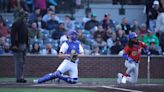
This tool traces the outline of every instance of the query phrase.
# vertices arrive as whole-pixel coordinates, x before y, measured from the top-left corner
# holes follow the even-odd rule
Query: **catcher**
[[[84,51],[80,43],[76,40],[77,36],[77,33],[74,31],[69,31],[68,34],[68,40],[62,44],[59,52],[59,57],[64,58],[65,58],[61,64],[60,65],[55,72],[47,74],[40,78],[33,81],[35,83],[43,83],[50,80],[57,78],[60,80],[64,80],[66,82],[70,84],[74,84],[77,83],[78,79],[78,63],[79,59],[78,56],[84,53]],[[69,72],[69,76],[65,76],[62,74],[66,72],[67,71]]]

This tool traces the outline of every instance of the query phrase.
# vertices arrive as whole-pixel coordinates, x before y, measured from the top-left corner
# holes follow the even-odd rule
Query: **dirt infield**
[[[54,89],[53,88],[57,89],[57,88],[78,89],[84,89],[91,90],[97,92],[164,92],[164,84],[117,84],[113,82],[106,82],[102,83],[98,82],[80,82],[76,84],[67,84],[64,82],[56,83],[58,82],[50,82],[42,84],[34,84],[31,82],[23,84],[19,83],[17,83],[9,81],[10,82],[1,82],[0,84],[0,88],[50,88]]]

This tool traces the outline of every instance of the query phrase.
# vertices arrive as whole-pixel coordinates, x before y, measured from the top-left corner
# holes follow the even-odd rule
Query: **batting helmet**
[[[137,34],[135,32],[131,32],[129,35],[129,39],[132,39],[137,37]]]

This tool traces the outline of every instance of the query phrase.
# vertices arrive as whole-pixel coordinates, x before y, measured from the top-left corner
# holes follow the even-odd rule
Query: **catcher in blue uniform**
[[[68,35],[68,40],[62,44],[60,49],[59,52],[59,57],[65,58],[61,64],[60,65],[55,72],[47,74],[40,78],[33,81],[35,83],[43,83],[50,80],[57,78],[60,80],[63,80],[68,83],[73,84],[77,83],[78,79],[78,63],[79,59],[78,57],[79,55],[83,55],[84,51],[81,44],[76,40],[77,36],[77,33],[74,31],[69,31],[67,37]],[[67,71],[69,72],[69,76],[64,76],[63,74]]]

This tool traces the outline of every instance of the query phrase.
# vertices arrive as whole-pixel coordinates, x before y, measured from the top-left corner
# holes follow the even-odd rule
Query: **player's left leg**
[[[135,66],[134,70],[131,72],[130,77],[127,77],[127,81],[131,83],[137,83],[138,77],[139,64],[140,63],[136,63]]]
[[[68,83],[70,84],[74,84],[78,82],[78,67],[77,63],[75,63],[69,62],[69,66],[71,66],[69,70],[69,75],[71,76],[64,76],[64,75],[59,77],[59,79],[63,80]]]
[[[135,62],[130,62],[126,60],[125,62],[125,66],[127,69],[125,73],[123,75],[121,83],[126,83],[126,82],[131,80],[131,75],[134,70],[136,66],[135,67]]]
[[[60,71],[55,71],[57,72],[47,74],[40,78],[36,80],[34,80],[34,83],[44,83],[45,82],[56,78],[62,74]]]
[[[68,70],[67,64],[67,60],[64,60],[60,65],[57,70],[58,71],[56,71],[53,73],[51,73],[47,74],[40,78],[33,81],[35,83],[43,83],[50,80],[60,77],[64,72]]]

